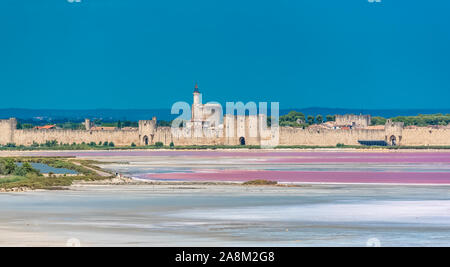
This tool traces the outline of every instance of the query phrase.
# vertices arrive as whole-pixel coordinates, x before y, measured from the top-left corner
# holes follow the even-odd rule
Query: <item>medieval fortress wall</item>
[[[385,130],[369,130],[363,129],[341,130],[319,129],[321,130],[313,129],[305,129],[289,127],[282,127],[280,131],[280,145],[284,146],[295,145],[318,146],[336,146],[337,144],[354,145],[360,145],[359,140],[385,140]]]
[[[403,138],[401,144],[407,146],[446,146],[450,145],[450,129],[436,129],[425,127],[410,129],[404,129],[402,135],[403,133]]]
[[[105,131],[99,130],[95,131],[75,130],[62,130],[58,129],[44,130],[29,129],[25,130],[15,130],[12,139],[9,143],[13,143],[17,145],[31,146],[33,143],[42,144],[46,142],[55,140],[59,143],[66,144],[71,144],[75,143],[77,144],[94,142],[97,144],[100,142],[114,142],[115,145],[120,146],[130,146],[132,143],[139,144],[138,131],[136,130],[126,130]]]
[[[258,126],[261,121],[258,117],[245,116],[234,120],[234,128],[228,124],[224,124],[226,129],[219,131],[209,131],[205,133],[195,134],[193,130],[188,134],[173,134],[171,127],[156,127],[156,121],[140,121],[139,128],[135,130],[74,130],[52,129],[48,130],[28,129],[16,129],[16,119],[0,120],[0,144],[5,145],[9,143],[28,146],[34,143],[40,144],[54,140],[63,144],[99,142],[113,142],[117,146],[129,146],[133,143],[139,145],[150,145],[160,141],[167,146],[172,142],[176,145],[241,145],[243,141],[247,145],[260,145],[264,137]],[[317,146],[334,146],[338,144],[353,145],[361,145],[359,141],[375,140],[384,141],[390,145],[419,146],[443,146],[450,145],[450,129],[435,129],[427,127],[408,129],[398,125],[386,125],[384,129],[336,129],[280,127],[279,136],[279,145],[286,146],[294,145]],[[238,128],[239,120],[244,121]],[[391,138],[396,139],[394,144]],[[227,119],[229,124],[231,119]]]
[[[279,131],[274,135],[274,128],[267,127],[267,117],[263,115],[224,115],[222,124],[216,125],[210,125],[211,122],[205,119],[219,107],[212,104],[202,104],[200,93],[195,89],[191,120],[188,124],[176,131],[169,127],[158,127],[156,119],[139,121],[139,127],[135,129],[113,129],[103,130],[94,127],[88,119],[84,122],[87,130],[46,129],[17,129],[17,119],[0,120],[0,145],[11,144],[29,146],[34,143],[42,144],[48,141],[56,141],[62,144],[112,142],[117,146],[144,145],[150,145],[160,142],[167,146],[172,142],[175,146],[196,145],[260,145],[265,144],[285,146],[301,145],[310,146],[334,146],[338,144],[353,145],[361,145],[365,142],[384,142],[388,145],[419,146],[450,146],[450,129],[426,127],[405,128],[403,123],[398,123],[388,120],[384,127],[370,127],[371,117],[366,115],[336,115],[336,121],[332,124],[315,125],[308,128],[279,127]],[[278,142],[272,143],[275,138]]]

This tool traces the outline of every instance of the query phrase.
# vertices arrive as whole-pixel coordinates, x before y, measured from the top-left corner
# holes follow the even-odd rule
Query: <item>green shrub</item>
[[[17,166],[13,159],[9,158],[5,158],[7,159],[2,159],[0,162],[0,174],[5,175],[9,175],[15,173]]]
[[[275,185],[279,183],[276,181],[265,180],[261,179],[256,179],[258,180],[254,180],[248,181],[243,183],[243,185]]]
[[[0,185],[5,184],[17,182],[27,179],[26,177],[16,176],[8,176],[10,177],[2,178],[0,180]]]
[[[156,142],[155,145],[157,147],[163,147],[164,146],[163,142]]]
[[[34,175],[39,176],[40,174],[40,172],[32,167],[32,166],[29,162],[25,162],[21,165],[23,166],[16,167],[14,174],[18,176],[27,176],[31,174]]]

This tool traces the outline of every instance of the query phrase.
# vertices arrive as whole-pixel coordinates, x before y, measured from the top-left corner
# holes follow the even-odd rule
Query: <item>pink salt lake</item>
[[[118,167],[119,171],[131,176],[143,179],[160,180],[210,181],[245,181],[257,179],[273,180],[280,182],[303,183],[372,183],[395,184],[435,184],[450,185],[450,152],[409,151],[401,152],[396,151],[388,152],[359,152],[325,151],[247,150],[233,151],[154,151],[96,151],[74,152],[36,152],[41,155],[54,156],[72,156],[94,158],[101,160],[115,159],[129,162],[128,166],[103,166],[112,169]]]

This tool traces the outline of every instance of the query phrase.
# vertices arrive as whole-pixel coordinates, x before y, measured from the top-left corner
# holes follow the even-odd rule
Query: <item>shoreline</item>
[[[450,187],[450,184],[422,183],[369,183],[371,182],[363,183],[331,182],[288,182],[278,181],[277,184],[244,184],[244,182],[238,181],[213,181],[215,180],[207,181],[188,181],[190,180],[183,181],[179,180],[175,181],[165,180],[148,180],[136,178],[125,177],[121,178],[117,178],[95,181],[77,181],[71,186],[68,188],[75,186],[86,186],[109,185],[113,186],[128,185],[139,185],[162,186],[176,186],[174,185],[185,186],[226,186],[253,187],[251,188],[261,187],[265,188],[270,187],[295,187],[299,188],[304,187],[310,187],[316,185],[346,185],[371,186],[369,185],[378,186],[413,186],[418,187],[422,186],[439,187],[446,186]]]
[[[210,148],[204,149],[150,149],[146,148],[140,149],[103,149],[73,150],[56,149],[22,150],[0,150],[0,157],[15,156],[20,156],[25,154],[46,153],[86,153],[131,152],[205,152],[248,152],[252,153],[263,152],[348,152],[383,153],[383,152],[396,153],[416,153],[421,152],[425,153],[434,152],[450,152],[450,148],[410,148],[400,149],[378,148],[327,148],[260,148],[256,149],[246,148],[226,148],[214,149]],[[65,155],[60,157],[66,157]]]

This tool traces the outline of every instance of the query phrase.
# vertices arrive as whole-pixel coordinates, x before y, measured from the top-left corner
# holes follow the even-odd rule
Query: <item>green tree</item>
[[[9,158],[7,158],[1,161],[0,172],[4,175],[9,175],[15,173],[17,166],[13,159]]]
[[[282,126],[297,127],[301,127],[304,125],[305,121],[305,116],[303,113],[295,111],[292,111],[287,114],[279,117],[279,125]],[[271,121],[272,120],[268,121],[268,125],[271,126]]]
[[[375,125],[385,125],[387,120],[388,119],[386,119],[382,117],[373,117],[372,119],[372,123],[370,124]]]
[[[333,115],[326,115],[326,121],[333,122],[331,121],[335,121],[335,116]]]
[[[314,123],[314,116],[310,115],[307,117],[307,121],[309,125],[315,124]]]
[[[319,115],[316,116],[316,122],[319,124],[323,123],[323,116],[319,114]]]
[[[39,175],[39,171],[33,168],[31,164],[27,162],[24,162],[22,165],[22,166],[16,168],[15,173],[15,175],[20,176],[25,176],[29,174],[34,174]]]

